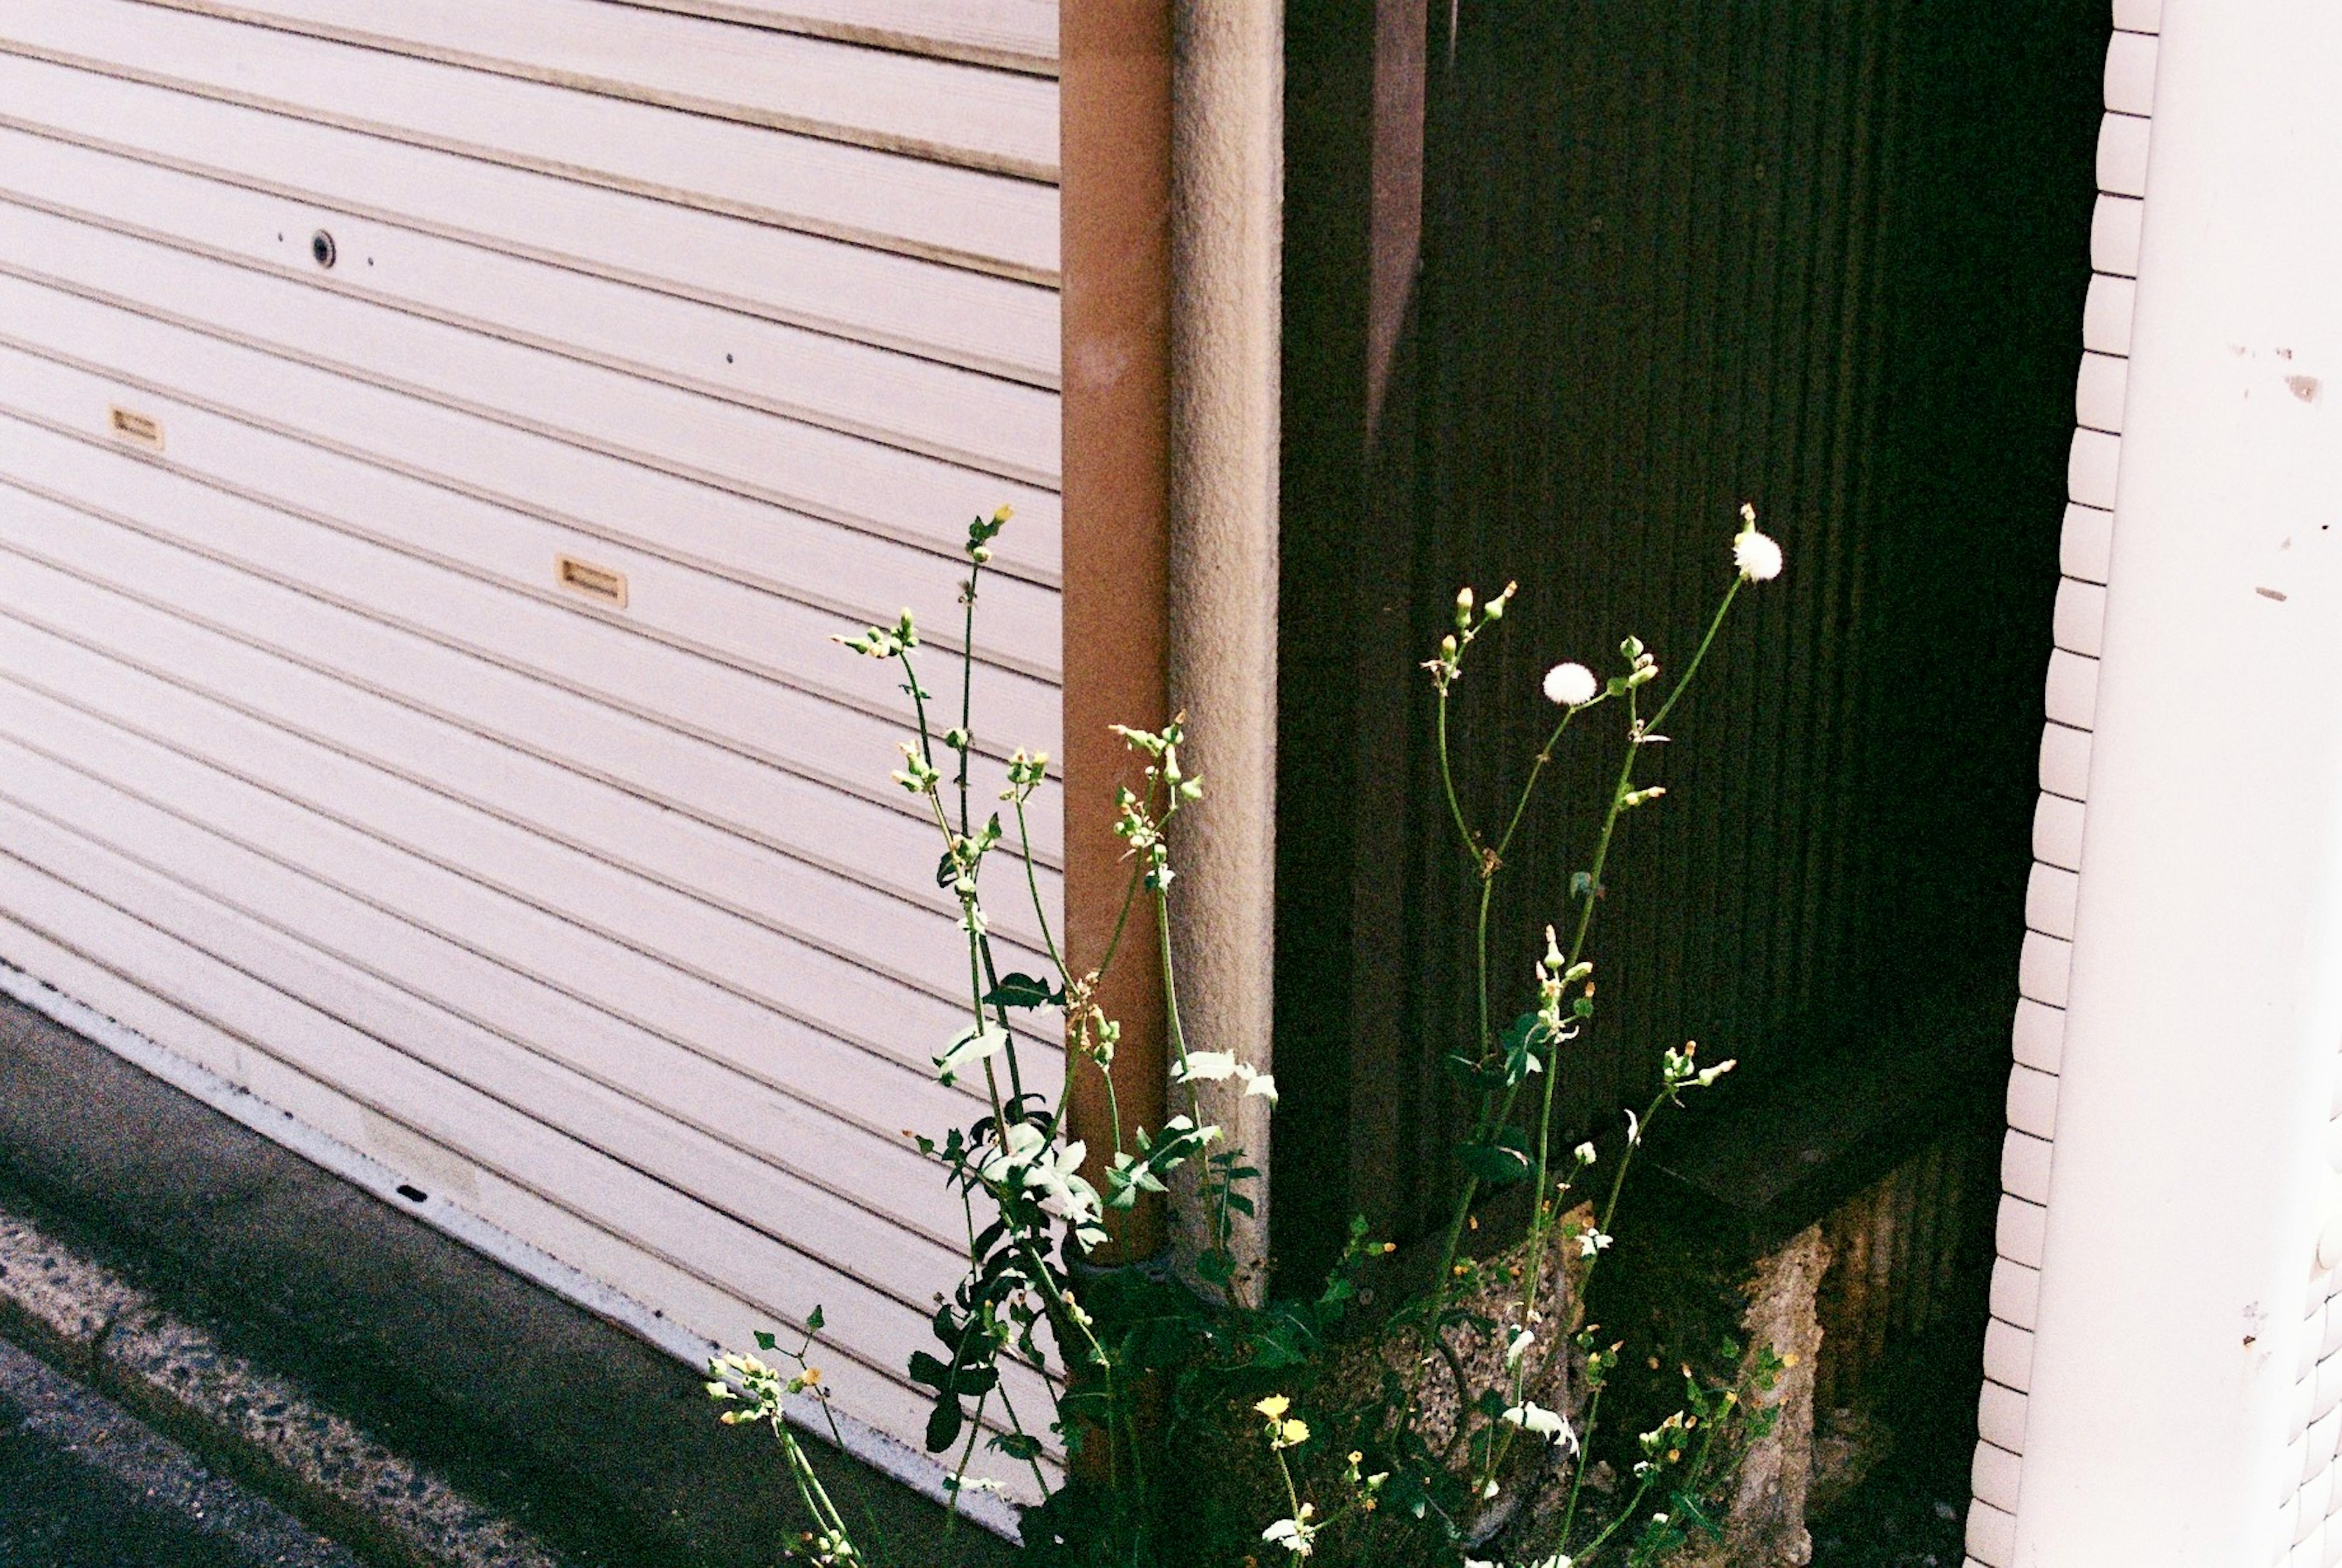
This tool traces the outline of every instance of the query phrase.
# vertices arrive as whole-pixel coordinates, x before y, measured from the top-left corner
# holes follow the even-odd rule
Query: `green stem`
[[[1455,787],[1449,753],[1449,701],[1447,687],[1443,683],[1437,691],[1437,754],[1445,797],[1465,853],[1476,864],[1480,858],[1480,849],[1464,816]]]
[[[1535,758],[1530,774],[1525,784],[1506,828],[1496,847],[1496,855],[1501,861],[1516,834],[1544,770],[1549,764],[1556,747],[1567,727],[1579,712],[1596,706],[1609,699],[1606,692],[1576,708],[1565,709],[1562,718]]]
[[[1178,1004],[1166,889],[1157,888],[1156,896],[1167,1030],[1174,1055],[1180,1070],[1181,1085],[1186,1092],[1191,1123],[1199,1129],[1205,1125],[1199,1093],[1187,1073],[1188,1056]],[[1230,1226],[1228,1198],[1230,1183],[1213,1180],[1208,1149],[1199,1151],[1205,1167],[1199,1186],[1212,1207],[1208,1219],[1213,1252],[1226,1253]]]
[[[1656,1469],[1646,1474],[1628,1503],[1593,1540],[1572,1561],[1589,1568],[1596,1555],[1606,1547],[1611,1536],[1638,1514],[1645,1500],[1655,1483],[1657,1473]],[[1571,1513],[1576,1503],[1576,1488],[1573,1484]],[[1568,1525],[1566,1521],[1563,1539],[1566,1539]]]
[[[1490,1019],[1490,991],[1487,950],[1487,934],[1495,876],[1495,866],[1483,864],[1476,927],[1476,969],[1477,1016],[1476,1051],[1481,1059],[1486,1057],[1493,1042]]]
[[[914,703],[921,759],[930,770],[934,769],[930,729],[925,707],[925,694],[918,681],[907,649],[903,649],[896,656],[906,674],[906,688]],[[948,836],[947,823],[945,829]]]
[[[962,657],[962,715],[959,728],[963,743],[959,748],[958,783],[960,833],[965,838],[970,831],[970,754],[973,748],[972,702],[974,652],[974,628],[978,581],[982,569],[981,563],[973,564],[963,593],[965,608]]]
[[[1070,984],[1071,976],[1055,942],[1045,904],[1037,886],[1037,875],[1030,846],[1025,796],[1021,792],[1013,796],[1013,806],[1019,831],[1018,853],[1046,954],[1057,974],[1061,987]]]
[[[1576,1459],[1566,1503],[1558,1538],[1563,1551],[1567,1551],[1580,1499],[1583,1480],[1591,1461],[1590,1439],[1597,1421],[1600,1403],[1606,1385],[1597,1384],[1589,1399],[1586,1419],[1580,1433]]]
[[[1621,1152],[1596,1230],[1601,1236],[1609,1236],[1635,1153],[1654,1124],[1662,1108],[1674,1102],[1674,1090],[1666,1090],[1655,1098],[1637,1124],[1638,1136],[1631,1137]],[[1524,1318],[1534,1313],[1543,1279],[1545,1248],[1549,1243],[1549,1229],[1537,1234],[1533,1241],[1524,1301]],[[1598,1244],[1588,1257],[1587,1266],[1578,1283],[1578,1299],[1586,1300],[1604,1251]],[[1489,1472],[1492,1475],[1506,1455],[1516,1430],[1499,1433]],[[1593,1412],[1589,1409],[1586,1428],[1580,1435],[1581,1450],[1592,1441]]]
[[[1565,972],[1583,960],[1596,910],[1602,894],[1602,878],[1632,782],[1642,732],[1635,716],[1635,699],[1629,690],[1630,736],[1591,864],[1583,905],[1565,958]],[[1541,1208],[1546,1201],[1545,1188],[1550,1171],[1550,1134],[1554,1104],[1558,1078],[1558,1042],[1554,1061],[1546,1073],[1542,1093],[1534,1203]]]
[[[1109,942],[1096,972],[1101,978],[1107,973],[1117,953],[1145,875],[1144,863],[1135,863]]]
[[[951,1494],[946,1513],[955,1522],[958,1513],[960,1498],[965,1489],[966,1470],[972,1460],[975,1448],[982,1433],[982,1423],[989,1403],[991,1391],[987,1391],[979,1397],[978,1405],[969,1423],[968,1437],[952,1476],[953,1484],[949,1489]]]
[[[1600,888],[1600,877],[1631,781],[1636,749],[1630,727],[1630,740],[1596,848],[1589,888],[1566,959],[1566,967],[1576,964],[1584,952]],[[1446,1232],[1435,1290],[1443,1303],[1453,1279],[1456,1262],[1472,1206],[1481,1183],[1476,1176],[1468,1175]],[[1534,1212],[1542,1212],[1549,1167],[1549,1136],[1554,1091],[1558,1076],[1558,1050],[1546,1073],[1539,1137],[1539,1156],[1533,1194]],[[1507,1090],[1493,1125],[1507,1124],[1520,1092],[1518,1084]],[[1424,1372],[1419,1361],[1402,1413],[1403,1421],[1410,1412]],[[1483,1044],[1486,1040],[1485,996],[1483,1003]],[[1483,919],[1486,902],[1486,885],[1484,881]],[[1630,692],[1630,726],[1634,706]]]
[[[1676,683],[1668,697],[1651,719],[1648,727],[1654,731],[1662,724],[1688,687],[1705,658],[1746,578],[1736,575],[1728,588],[1692,659]]]

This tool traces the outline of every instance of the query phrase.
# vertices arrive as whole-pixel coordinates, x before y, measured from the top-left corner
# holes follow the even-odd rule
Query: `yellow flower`
[[[1307,1441],[1311,1432],[1304,1421],[1296,1418],[1283,1421],[1280,1430],[1280,1442],[1286,1446],[1296,1446]]]
[[[1273,1421],[1280,1420],[1290,1407],[1289,1399],[1282,1395],[1271,1395],[1263,1399],[1254,1406],[1256,1411]]]

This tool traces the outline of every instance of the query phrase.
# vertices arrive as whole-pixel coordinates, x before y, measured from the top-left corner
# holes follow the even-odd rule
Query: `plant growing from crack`
[[[1176,821],[1204,788],[1183,766],[1184,717],[1157,731],[1116,727],[1138,765],[1116,795],[1115,825],[1131,868],[1097,967],[1074,974],[1053,929],[1036,869],[1030,806],[1050,780],[1045,754],[1014,750],[997,806],[978,814],[975,797],[976,614],[1005,509],[971,524],[966,541],[956,716],[920,681],[924,639],[913,614],[837,640],[854,653],[896,665],[915,724],[893,778],[938,834],[937,883],[954,904],[966,948],[965,1025],[933,1058],[942,1084],[980,1083],[982,1112],[966,1125],[915,1140],[959,1199],[968,1266],[931,1319],[936,1348],[912,1355],[907,1375],[932,1396],[926,1444],[948,1458],[951,1498],[1001,1483],[973,1478],[979,1453],[1024,1471],[1049,1502],[1036,1514],[1049,1563],[1179,1563],[1197,1442],[1241,1442],[1217,1416],[1274,1380],[1316,1382],[1366,1261],[1390,1249],[1354,1223],[1340,1263],[1314,1299],[1246,1305],[1233,1236],[1259,1174],[1206,1116],[1198,1085],[1218,1082],[1276,1104],[1276,1083],[1235,1051],[1191,1046],[1181,1015],[1173,943]],[[1566,1046],[1595,1012],[1591,935],[1624,819],[1666,795],[1637,772],[1698,674],[1743,586],[1778,575],[1782,554],[1744,506],[1731,579],[1693,657],[1646,713],[1661,674],[1655,654],[1631,636],[1606,682],[1576,663],[1554,666],[1542,689],[1561,711],[1499,830],[1476,829],[1462,806],[1450,746],[1449,700],[1475,643],[1504,619],[1514,586],[1482,603],[1466,588],[1428,670],[1437,702],[1437,761],[1446,809],[1476,889],[1474,1034],[1443,1059],[1474,1114],[1430,1288],[1366,1326],[1386,1375],[1322,1424],[1355,1436],[1336,1463],[1279,1388],[1255,1401],[1284,1507],[1252,1541],[1300,1559],[1336,1536],[1395,1519],[1434,1560],[1469,1563],[1514,1526],[1526,1488],[1559,1489],[1543,1563],[1581,1568],[1614,1554],[1646,1564],[1711,1524],[1707,1499],[1739,1443],[1767,1419],[1756,1408],[1779,1363],[1727,1346],[1741,1370],[1727,1382],[1686,1374],[1685,1404],[1639,1438],[1629,1484],[1592,1503],[1589,1450],[1621,1343],[1604,1344],[1579,1304],[1606,1251],[1632,1158],[1650,1126],[1734,1065],[1698,1064],[1696,1045],[1666,1053],[1656,1095],[1634,1112],[1599,1207],[1571,1207],[1573,1186],[1596,1162],[1590,1142],[1556,1157],[1556,1090]],[[1571,917],[1546,928],[1531,1006],[1499,1031],[1488,937],[1494,893],[1542,779],[1575,724],[1606,705],[1623,712],[1621,760],[1586,864],[1570,877]],[[806,1553],[821,1563],[869,1562],[808,1465],[786,1418],[830,1413],[826,1387],[806,1362],[817,1312],[786,1375],[743,1356],[716,1362],[711,1394],[752,1402],[725,1419],[764,1421],[776,1434],[815,1529]],[[1123,1026],[1097,1000],[1111,965],[1143,945],[1160,972],[1175,1112],[1152,1127],[1126,1118],[1111,1070]],[[1176,1281],[1084,1273],[1080,1260],[1109,1239],[1109,1225],[1191,1166],[1203,1243],[1196,1292]],[[1497,1272],[1502,1313],[1484,1310],[1490,1273],[1463,1252],[1485,1193],[1526,1182],[1532,1198],[1518,1263]],[[983,874],[1000,854],[1014,861],[1046,963],[1044,975],[1002,970]],[[1079,1074],[1098,1074],[1106,1108],[1098,1160],[1068,1123]],[[1435,1444],[1424,1393],[1435,1367],[1454,1381],[1453,1433]],[[1061,1073],[1029,1073],[1029,1043],[1053,1013],[1064,1047]],[[1538,1402],[1535,1373],[1556,1365],[1582,1398],[1576,1413]],[[1020,1410],[1002,1373],[1013,1363],[1036,1374],[1054,1408]],[[1460,1346],[1496,1335],[1505,1350],[1493,1373],[1475,1382]],[[1053,1487],[1050,1434],[1098,1480]],[[1334,1500],[1322,1509],[1306,1493],[1313,1475]],[[1571,1300],[1551,1299],[1556,1260]]]

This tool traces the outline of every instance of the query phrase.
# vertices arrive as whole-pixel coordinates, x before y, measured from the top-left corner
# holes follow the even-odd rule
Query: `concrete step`
[[[177,1437],[253,1479],[312,1524],[385,1563],[633,1568],[766,1568],[805,1523],[767,1433],[718,1425],[696,1370],[345,1182],[33,1011],[0,999],[0,1332],[73,1370]],[[843,1455],[826,1453],[826,1482],[850,1520],[871,1519],[895,1561],[932,1564],[1006,1563],[1004,1543]]]

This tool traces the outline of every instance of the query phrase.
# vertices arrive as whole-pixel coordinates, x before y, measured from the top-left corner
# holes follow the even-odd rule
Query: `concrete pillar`
[[[2326,0],[2165,0],[2142,248],[2059,1096],[2012,1568],[2259,1568],[2293,1550],[2289,1492],[2299,1484],[2304,1319],[2327,1199],[2325,1142],[2342,1027],[2342,8]]]
[[[1283,38],[1280,0],[1178,0],[1174,8],[1170,608],[1170,701],[1188,714],[1190,743],[1182,763],[1206,781],[1177,847],[1183,875],[1176,885],[1184,1014],[1191,1047],[1229,1052],[1266,1071],[1270,1065],[1274,886]],[[1266,1100],[1237,1095],[1234,1080],[1214,1087],[1206,1111],[1264,1173],[1268,1168],[1269,1123]],[[1266,1253],[1266,1181],[1255,1187],[1256,1214],[1242,1221],[1236,1251],[1256,1265]],[[1178,1238],[1191,1256],[1198,1236]]]

